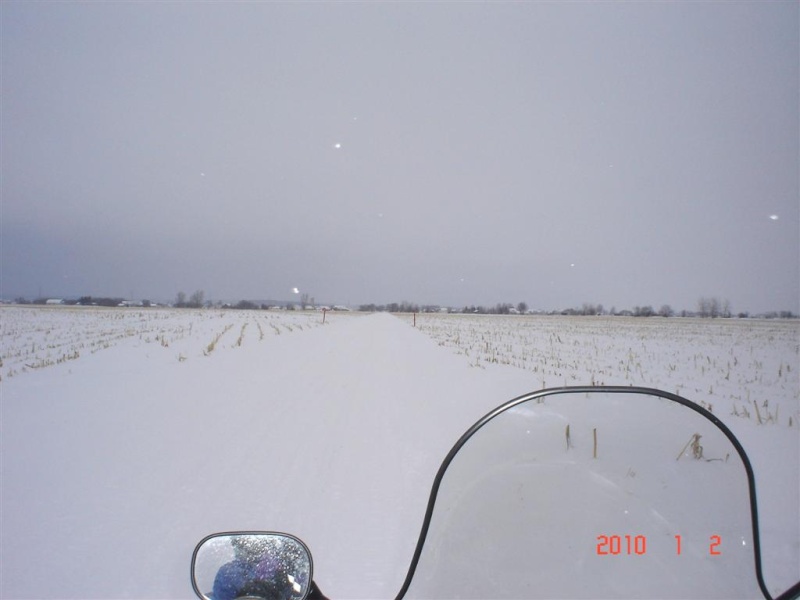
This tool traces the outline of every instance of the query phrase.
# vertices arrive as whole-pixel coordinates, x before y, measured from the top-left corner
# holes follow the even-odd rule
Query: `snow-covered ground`
[[[399,590],[414,548],[431,483],[442,458],[465,429],[494,406],[529,391],[568,384],[645,385],[679,393],[710,408],[739,436],[753,463],[757,478],[766,582],[774,594],[800,578],[800,323],[784,322],[418,315],[415,329],[409,316],[327,313],[302,312],[0,307],[0,432],[2,460],[0,595],[4,598],[190,598],[189,562],[194,545],[209,532],[231,530],[287,530],[306,541],[314,554],[316,581],[331,598],[390,598]]]

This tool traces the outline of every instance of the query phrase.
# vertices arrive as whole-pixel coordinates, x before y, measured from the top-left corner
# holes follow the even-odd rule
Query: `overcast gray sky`
[[[208,299],[290,299],[294,286],[325,303],[412,302],[454,305],[525,301],[533,308],[564,308],[592,302],[620,308],[651,304],[694,309],[700,296],[728,298],[734,311],[800,310],[799,24],[797,2],[531,3],[35,3],[2,1],[0,297],[69,297],[87,294],[170,300],[180,291],[204,290]]]

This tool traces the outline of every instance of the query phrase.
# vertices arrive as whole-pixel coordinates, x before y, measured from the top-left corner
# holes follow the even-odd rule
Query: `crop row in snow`
[[[221,350],[262,342],[272,336],[300,331],[322,325],[321,314],[312,312],[281,312],[144,308],[146,309],[85,307],[23,307],[8,306],[0,308],[0,378],[5,379],[81,358],[121,344],[132,344],[166,354],[181,362],[194,357],[208,356]]]
[[[655,387],[687,397],[715,412],[752,419],[757,422],[797,426],[800,403],[800,323],[793,321],[768,321],[720,319],[639,319],[614,317],[504,316],[427,314],[416,317],[417,327],[445,347],[465,356],[471,365],[478,368],[491,364],[508,365],[531,371],[542,388],[571,385],[633,385]]]

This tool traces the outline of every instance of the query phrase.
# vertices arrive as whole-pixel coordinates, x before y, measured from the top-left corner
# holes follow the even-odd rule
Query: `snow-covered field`
[[[188,572],[193,545],[210,532],[238,529],[288,531],[301,537],[313,549],[316,581],[331,598],[390,598],[398,591],[413,551],[431,483],[442,458],[465,429],[494,406],[529,391],[569,384],[644,385],[678,393],[709,408],[740,437],[756,471],[766,580],[771,593],[778,593],[800,578],[800,323],[773,321],[436,315],[401,316],[328,313],[324,326],[319,312],[0,307],[0,432],[2,459],[0,594],[3,598],[188,598],[192,595]]]
[[[628,318],[620,317],[587,317],[452,315],[427,314],[419,317],[419,329],[428,334],[440,344],[464,355],[472,366],[482,368],[490,364],[510,365],[531,371],[541,388],[574,385],[646,385],[686,396],[722,417],[731,416],[768,423],[788,425],[797,421],[800,396],[800,322],[767,320]]]

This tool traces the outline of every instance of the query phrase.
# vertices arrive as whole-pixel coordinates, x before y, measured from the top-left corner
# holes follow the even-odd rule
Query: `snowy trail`
[[[236,529],[268,529],[295,532],[311,546],[320,587],[333,597],[358,598],[393,597],[403,580],[421,522],[430,483],[441,459],[463,430],[492,406],[527,390],[531,377],[508,368],[505,377],[472,368],[402,321],[387,315],[343,318],[327,326],[183,362],[147,361],[132,343],[82,362],[78,375],[59,367],[3,384],[3,597],[191,597],[187,570],[193,545],[209,532]],[[47,578],[38,576],[46,564]]]

